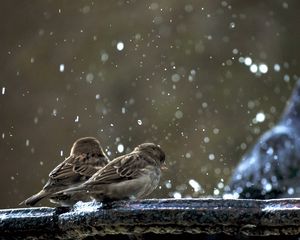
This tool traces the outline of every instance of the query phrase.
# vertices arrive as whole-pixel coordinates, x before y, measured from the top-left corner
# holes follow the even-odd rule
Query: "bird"
[[[92,199],[103,202],[127,199],[138,199],[148,195],[158,186],[161,175],[161,170],[166,169],[165,154],[159,146],[153,143],[144,143],[139,145],[130,153],[118,157],[108,163],[107,165],[97,172],[85,182],[78,186],[62,191],[64,194],[77,193],[85,193],[91,196]]]
[[[258,140],[256,144],[244,155],[240,163],[234,172],[229,182],[227,193],[234,194],[239,198],[250,198],[265,199],[287,197],[300,197],[300,146],[300,79],[296,84],[293,92],[278,123],[271,129],[263,134]]]
[[[85,137],[76,140],[73,145],[70,152],[70,156],[68,157],[50,172],[48,181],[47,182],[41,191],[20,203],[25,205],[32,206],[44,198],[48,197],[51,202],[64,206],[68,206],[72,205],[78,201],[81,200],[89,199],[89,197],[81,194],[60,195],[55,193],[64,189],[80,185],[82,183],[91,177],[95,173],[109,162],[108,158],[101,147],[100,143],[95,137]]]

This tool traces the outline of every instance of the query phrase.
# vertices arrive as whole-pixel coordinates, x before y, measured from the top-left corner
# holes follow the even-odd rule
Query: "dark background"
[[[69,154],[72,143],[79,137],[92,136],[99,138],[111,159],[124,153],[118,152],[117,146],[123,144],[126,152],[131,150],[138,144],[148,141],[159,143],[166,152],[169,169],[163,176],[160,188],[148,197],[178,197],[219,196],[240,158],[262,133],[273,125],[280,116],[299,73],[299,17],[300,1],[210,1],[49,1],[2,1],[0,11],[0,32],[1,36],[0,53],[1,74],[0,79],[0,119],[1,189],[0,208],[16,207],[18,203],[39,190],[47,179],[48,173]],[[249,56],[255,65],[265,64],[268,68],[267,73],[253,72],[242,61]],[[191,178],[201,185],[193,189],[189,184]],[[274,64],[279,64],[280,71],[274,69]]]

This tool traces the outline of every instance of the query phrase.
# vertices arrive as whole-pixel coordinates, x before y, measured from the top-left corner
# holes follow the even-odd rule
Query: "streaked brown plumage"
[[[151,193],[157,186],[159,182],[161,174],[161,169],[165,168],[165,155],[160,147],[152,143],[144,143],[135,148],[131,153],[119,157],[111,161],[107,165],[97,172],[88,180],[79,186],[68,189],[60,192],[65,194],[76,193],[88,194],[93,198],[97,200],[115,200],[133,198],[141,198]]]
[[[48,181],[45,185],[41,191],[22,202],[21,204],[32,206],[45,197],[50,198],[50,201],[62,205],[71,205],[80,200],[84,200],[89,199],[89,196],[77,193],[73,194],[54,195],[54,193],[61,191],[68,188],[77,186],[81,184],[91,177],[95,173],[100,169],[106,165],[109,161],[107,157],[101,148],[100,143],[96,138],[90,137],[84,137],[86,138],[81,138],[75,141],[70,152],[70,156],[50,172]]]

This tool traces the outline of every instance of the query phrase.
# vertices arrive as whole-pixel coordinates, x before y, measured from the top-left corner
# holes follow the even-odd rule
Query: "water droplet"
[[[181,119],[183,116],[183,115],[182,111],[178,110],[175,112],[175,116],[177,119]]]
[[[247,148],[247,144],[245,143],[241,143],[240,147],[241,147],[242,150],[245,150]]]
[[[282,6],[284,9],[288,9],[288,3],[287,2],[283,2],[282,5]]]
[[[181,193],[177,192],[174,192],[173,195],[174,198],[177,199],[181,199],[182,197]]]
[[[279,64],[274,64],[274,71],[279,72],[281,68]]]
[[[250,57],[246,57],[244,60],[245,65],[250,66],[252,63],[252,59]]]
[[[267,183],[264,187],[264,189],[268,192],[272,190],[272,185],[269,183]]]
[[[237,53],[238,55],[239,50],[238,52],[238,48],[237,50],[236,48],[232,50],[232,53],[236,55]]]
[[[91,84],[93,82],[94,76],[92,73],[88,73],[86,76],[86,81]]]
[[[57,110],[55,109],[53,109],[52,114],[53,116],[57,116]]]
[[[165,187],[168,189],[171,189],[172,187],[172,185],[171,180],[167,180],[165,183]]]
[[[158,3],[151,3],[151,5],[149,7],[150,10],[157,10],[159,7]]]
[[[235,26],[236,26],[234,22],[231,22],[230,25],[229,25],[231,29],[235,28]]]
[[[215,195],[219,195],[220,193],[219,189],[214,189],[213,194]]]
[[[290,80],[290,76],[287,74],[285,74],[283,79],[284,79],[285,82],[289,82]]]
[[[109,58],[109,56],[106,52],[102,52],[104,53],[101,53],[101,60],[102,62],[106,62]]]
[[[124,43],[122,42],[118,42],[116,46],[118,51],[122,51],[124,48]]]
[[[83,7],[82,10],[83,14],[86,14],[90,12],[91,8],[91,7],[87,5]]]
[[[194,179],[190,179],[189,181],[189,185],[192,187],[195,192],[199,192],[202,188],[199,183],[195,180]]]
[[[294,188],[290,188],[292,187],[288,188],[288,193],[289,195],[293,195],[294,193]]]
[[[213,154],[209,154],[208,158],[209,156],[209,160],[214,160],[215,159],[215,155]]]
[[[172,75],[171,80],[174,82],[176,82],[180,81],[180,75],[176,73]]]
[[[218,184],[218,188],[221,189],[225,188],[224,187],[224,183],[223,182],[219,182]]]
[[[229,4],[225,1],[222,1],[221,4],[224,8],[225,7]]]
[[[269,148],[268,148],[266,153],[269,155],[272,155],[274,152],[273,148],[271,147]]]
[[[207,108],[208,106],[209,105],[205,102],[203,102],[202,105],[203,108]]]
[[[256,64],[252,64],[250,67],[250,71],[253,73],[257,73],[258,69],[258,66]]]
[[[265,64],[260,64],[259,67],[259,71],[264,74],[268,72],[268,66]]]
[[[217,135],[220,131],[218,128],[214,128],[213,131],[213,133]]]
[[[191,4],[187,4],[187,6],[186,4],[184,8],[185,10],[185,11],[189,13],[193,11],[193,6]]]
[[[65,68],[65,65],[64,64],[60,64],[59,69],[60,72],[64,72]]]
[[[259,114],[258,112],[255,118],[257,122],[264,122],[265,120],[265,114],[261,112]]]
[[[117,147],[118,152],[121,153],[124,151],[124,145],[123,144],[119,144]]]

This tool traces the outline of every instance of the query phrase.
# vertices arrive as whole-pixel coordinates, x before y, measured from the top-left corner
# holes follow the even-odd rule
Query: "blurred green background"
[[[40,190],[47,179],[48,173],[69,154],[72,143],[79,137],[94,136],[100,140],[107,153],[113,158],[131,150],[138,144],[149,141],[160,144],[166,153],[169,170],[164,173],[160,186],[150,197],[177,197],[219,196],[240,158],[262,133],[276,123],[284,107],[299,73],[299,17],[300,1],[281,1],[277,0],[261,1],[113,1],[14,1],[1,2],[0,26],[1,38],[0,119],[1,189],[0,208],[16,207],[20,201]],[[46,200],[41,205],[50,205]]]

